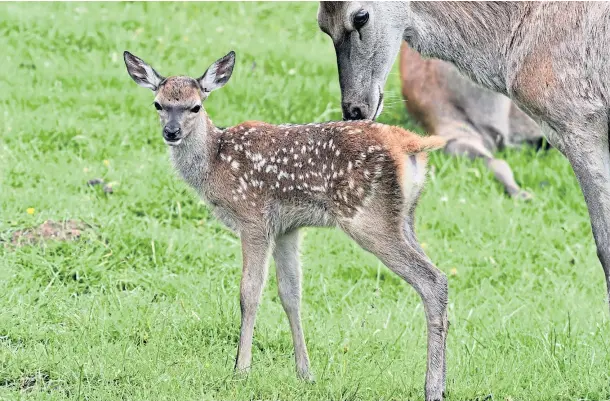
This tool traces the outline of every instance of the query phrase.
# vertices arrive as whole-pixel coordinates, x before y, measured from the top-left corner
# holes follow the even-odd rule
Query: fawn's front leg
[[[268,255],[270,242],[266,235],[260,232],[243,230],[241,234],[242,251],[243,259],[243,268],[240,289],[241,327],[240,338],[235,366],[235,370],[239,372],[248,372],[251,364],[251,353],[256,313],[260,300],[267,274],[268,262]]]
[[[299,235],[297,230],[284,234],[276,238],[275,248],[273,252],[273,256],[275,261],[279,295],[284,309],[288,318],[292,334],[295,353],[295,358],[297,374],[299,378],[310,381],[314,379],[310,371],[309,359],[303,332],[300,313],[301,295],[301,271],[298,252],[299,244]]]

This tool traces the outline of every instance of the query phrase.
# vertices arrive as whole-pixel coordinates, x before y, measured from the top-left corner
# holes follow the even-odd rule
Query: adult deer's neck
[[[475,81],[490,89],[506,93],[506,82],[507,56],[513,37],[518,30],[527,5],[510,2],[411,2],[411,26],[405,32],[405,40],[418,51],[426,56],[437,58],[453,63],[466,75]]]
[[[220,130],[216,128],[209,118],[202,116],[200,120],[193,126],[189,135],[185,137],[179,145],[170,147],[170,154],[172,162],[184,180],[203,196],[207,191],[207,183],[210,170],[210,163],[212,159],[214,150],[217,146],[217,140]]]

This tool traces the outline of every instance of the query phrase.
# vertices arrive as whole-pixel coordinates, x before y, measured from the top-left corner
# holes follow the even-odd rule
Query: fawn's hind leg
[[[307,380],[314,380],[310,370],[309,359],[303,332],[300,313],[301,299],[301,270],[298,253],[299,243],[299,235],[297,230],[278,236],[276,239],[273,255],[275,261],[279,295],[284,309],[288,318],[292,334],[295,353],[295,358],[297,374],[300,378]]]
[[[415,239],[414,233],[407,238],[402,229],[409,230],[410,224],[404,222],[402,217],[395,217],[384,213],[378,209],[374,211],[369,209],[354,219],[342,225],[347,234],[351,236],[360,246],[374,254],[390,269],[415,288],[423,302],[427,320],[428,351],[427,355],[426,388],[426,401],[438,401],[442,400],[445,387],[445,374],[446,366],[445,357],[446,337],[448,326],[447,313],[448,289],[447,278],[441,271],[437,269],[419,247],[414,247],[412,243]]]
[[[251,364],[251,355],[254,325],[255,325],[256,313],[260,300],[268,269],[268,255],[270,246],[270,242],[267,236],[263,233],[253,228],[253,230],[243,230],[240,234],[242,246],[243,264],[242,276],[240,286],[241,327],[238,351],[235,366],[235,370],[239,372],[247,372]]]

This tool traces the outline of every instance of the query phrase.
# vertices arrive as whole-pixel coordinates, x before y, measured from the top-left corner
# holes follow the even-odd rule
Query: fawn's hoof
[[[235,378],[242,379],[247,378],[250,372],[250,367],[241,368],[235,367],[234,370],[233,374]]]
[[[315,378],[313,374],[308,370],[302,370],[304,371],[297,370],[297,375],[298,379],[311,383],[315,382]]]

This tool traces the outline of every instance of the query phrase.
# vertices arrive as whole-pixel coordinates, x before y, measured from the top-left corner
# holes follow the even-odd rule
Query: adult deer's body
[[[507,95],[542,126],[550,143],[567,157],[580,184],[588,208],[599,259],[603,267],[610,301],[610,155],[608,139],[610,104],[610,2],[321,2],[318,15],[319,27],[332,37],[336,50],[344,115],[348,119],[374,118],[382,111],[383,87],[403,39],[421,54],[451,62],[472,79],[490,89]],[[441,393],[428,393],[427,400],[441,399]]]
[[[532,195],[520,189],[507,162],[494,157],[493,153],[506,147],[519,147],[525,145],[540,146],[543,138],[542,133],[538,125],[505,96],[481,87],[465,77],[451,64],[437,59],[426,59],[403,42],[400,52],[399,61],[402,94],[406,101],[405,105],[411,116],[415,118],[429,134],[442,136],[448,141],[444,152],[453,155],[465,155],[471,158],[481,158],[501,183],[509,195],[529,200]]]
[[[173,163],[181,175],[213,208],[216,215],[239,234],[242,243],[243,269],[240,291],[241,331],[236,364],[236,370],[247,370],[250,366],[255,316],[266,277],[269,252],[273,255],[276,265],[279,295],[291,326],[298,376],[311,379],[308,356],[300,319],[301,273],[298,257],[298,229],[305,226],[338,226],[365,249],[373,253],[394,272],[413,286],[422,298],[428,324],[428,359],[430,383],[439,383],[445,368],[445,342],[448,323],[446,309],[448,292],[446,276],[433,265],[417,242],[414,231],[414,210],[425,180],[427,151],[443,147],[444,139],[437,137],[420,137],[403,129],[371,122],[337,122],[302,125],[273,125],[261,122],[247,122],[224,130],[213,126],[201,104],[210,92],[223,86],[231,76],[234,63],[234,52],[215,62],[199,79],[182,76],[164,78],[142,60],[125,51],[126,68],[136,83],[155,91],[155,102]]]

